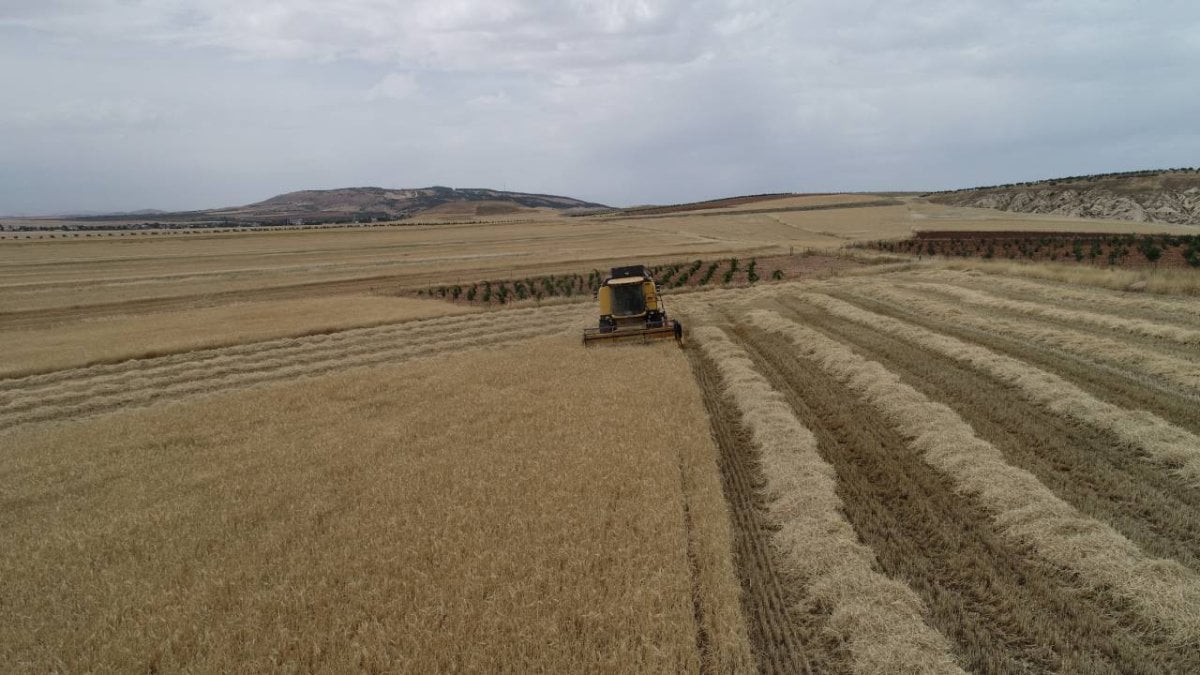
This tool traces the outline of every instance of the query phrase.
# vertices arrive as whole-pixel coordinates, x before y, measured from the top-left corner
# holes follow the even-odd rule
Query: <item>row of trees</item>
[[[1087,262],[1097,264],[1105,260],[1109,266],[1121,265],[1140,258],[1133,256],[1134,252],[1146,261],[1156,265],[1168,251],[1178,250],[1182,258],[1192,267],[1200,267],[1200,235],[1131,235],[1109,235],[994,237],[965,236],[960,238],[914,239],[895,241],[877,241],[871,247],[883,251],[923,255],[1041,260]]]
[[[603,272],[594,269],[585,276],[580,274],[546,275],[513,280],[485,281],[465,285],[459,284],[430,287],[416,291],[418,296],[475,303],[500,304],[532,299],[539,301],[548,298],[595,294],[606,276]],[[757,260],[753,257],[744,267],[736,257],[706,263],[700,259],[687,263],[653,266],[649,270],[661,290],[691,285],[708,286],[720,270],[724,267],[721,283],[728,286],[742,280],[752,285],[761,280]],[[783,280],[785,276],[782,270],[776,269],[771,274],[771,280]]]
[[[565,297],[592,293],[599,285],[598,273],[594,271],[586,278],[579,274],[559,275],[552,275],[514,280],[486,281],[471,284],[470,286],[458,285],[441,286],[418,290],[417,295],[457,301],[461,299],[470,302],[494,303],[505,304],[509,302],[530,299],[541,300],[550,297]]]

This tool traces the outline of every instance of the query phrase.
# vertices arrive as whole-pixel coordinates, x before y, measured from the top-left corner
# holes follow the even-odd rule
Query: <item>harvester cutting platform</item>
[[[646,341],[673,338],[682,343],[683,333],[682,326],[678,321],[669,319],[654,280],[649,271],[642,265],[611,268],[611,275],[603,280],[597,293],[600,314],[598,327],[584,329],[583,340],[585,345],[604,342]]]

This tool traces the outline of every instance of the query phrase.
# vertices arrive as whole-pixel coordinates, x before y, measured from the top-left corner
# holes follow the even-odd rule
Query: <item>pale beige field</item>
[[[214,235],[0,242],[0,587],[0,662],[6,671],[811,672],[1198,672],[1200,580],[1200,400],[1198,278],[1188,270],[1117,272],[1049,265],[925,260],[870,266],[816,280],[666,294],[669,309],[685,321],[689,343],[583,349],[577,332],[595,320],[590,300],[487,310],[395,295],[430,285],[712,256],[835,250],[850,241],[908,235],[914,229],[1140,230],[1133,225],[952,209],[906,200],[904,205],[718,216],[544,221]],[[1133,280],[1148,281],[1147,294],[1123,291]]]
[[[378,293],[406,287],[480,280],[488,276],[587,270],[634,259],[645,261],[676,261],[728,253],[778,253],[803,248],[832,249],[853,241],[906,236],[916,229],[1026,229],[1124,231],[1178,231],[1177,227],[1024,215],[932,205],[911,200],[903,206],[731,215],[690,214],[668,218],[552,218],[539,221],[216,234],[39,240],[0,240],[0,325],[10,314],[54,310],[61,314],[74,307],[157,301],[178,306],[279,297],[309,297],[315,294]],[[864,200],[872,195],[836,195],[755,202],[755,208],[784,207],[798,200]]]
[[[1200,560],[1192,543],[1200,533],[1200,388],[1194,299],[1112,290],[1095,274],[1053,281],[1005,265],[978,265],[971,274],[946,270],[937,262],[876,274],[690,294],[676,300],[704,353],[699,371],[714,428],[749,430],[717,434],[725,456],[759,457],[743,481],[765,480],[766,513],[785,588],[792,588],[799,613],[774,621],[765,610],[751,615],[751,635],[791,632],[791,640],[770,640],[773,664],[802,652],[817,672],[1193,672],[1200,638]]]
[[[140,314],[110,316],[47,327],[0,331],[0,340],[8,347],[0,353],[0,377],[10,377],[69,368],[289,337],[296,337],[398,322],[477,312],[479,308],[436,301],[401,297],[356,295],[269,301],[243,302],[219,306]]]
[[[712,445],[697,390],[681,352],[672,346],[582,351],[572,336],[304,379],[76,421],[29,426],[0,436],[0,528],[5,544],[0,551],[0,661],[19,670],[406,670],[418,672],[504,668],[525,671],[635,670],[696,672],[704,660],[728,672],[751,663],[729,553],[729,527]],[[713,649],[702,654],[696,646],[701,633]]]

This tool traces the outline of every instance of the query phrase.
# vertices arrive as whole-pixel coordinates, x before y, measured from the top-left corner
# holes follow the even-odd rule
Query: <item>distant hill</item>
[[[1090,175],[967,189],[927,194],[926,198],[933,202],[958,206],[991,208],[1010,211],[1200,226],[1200,169],[1187,168]]]
[[[516,214],[530,209],[547,208],[565,210],[608,208],[603,205],[561,196],[482,189],[458,189],[440,186],[414,189],[395,189],[375,187],[360,187],[290,192],[248,205],[186,212],[153,212],[154,220],[165,222],[208,222],[219,221],[236,223],[332,222],[383,220],[393,220],[418,216],[426,212],[443,218],[450,214],[466,219],[478,216]],[[80,220],[99,221],[130,217],[126,214],[85,217]]]

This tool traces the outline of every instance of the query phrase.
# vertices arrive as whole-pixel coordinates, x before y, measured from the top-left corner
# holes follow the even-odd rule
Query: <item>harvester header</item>
[[[679,322],[668,318],[665,307],[650,271],[643,265],[613,267],[609,276],[603,279],[597,293],[599,305],[599,321],[597,327],[584,329],[583,340],[585,345],[600,342],[646,341],[670,338],[682,342],[682,327]]]

